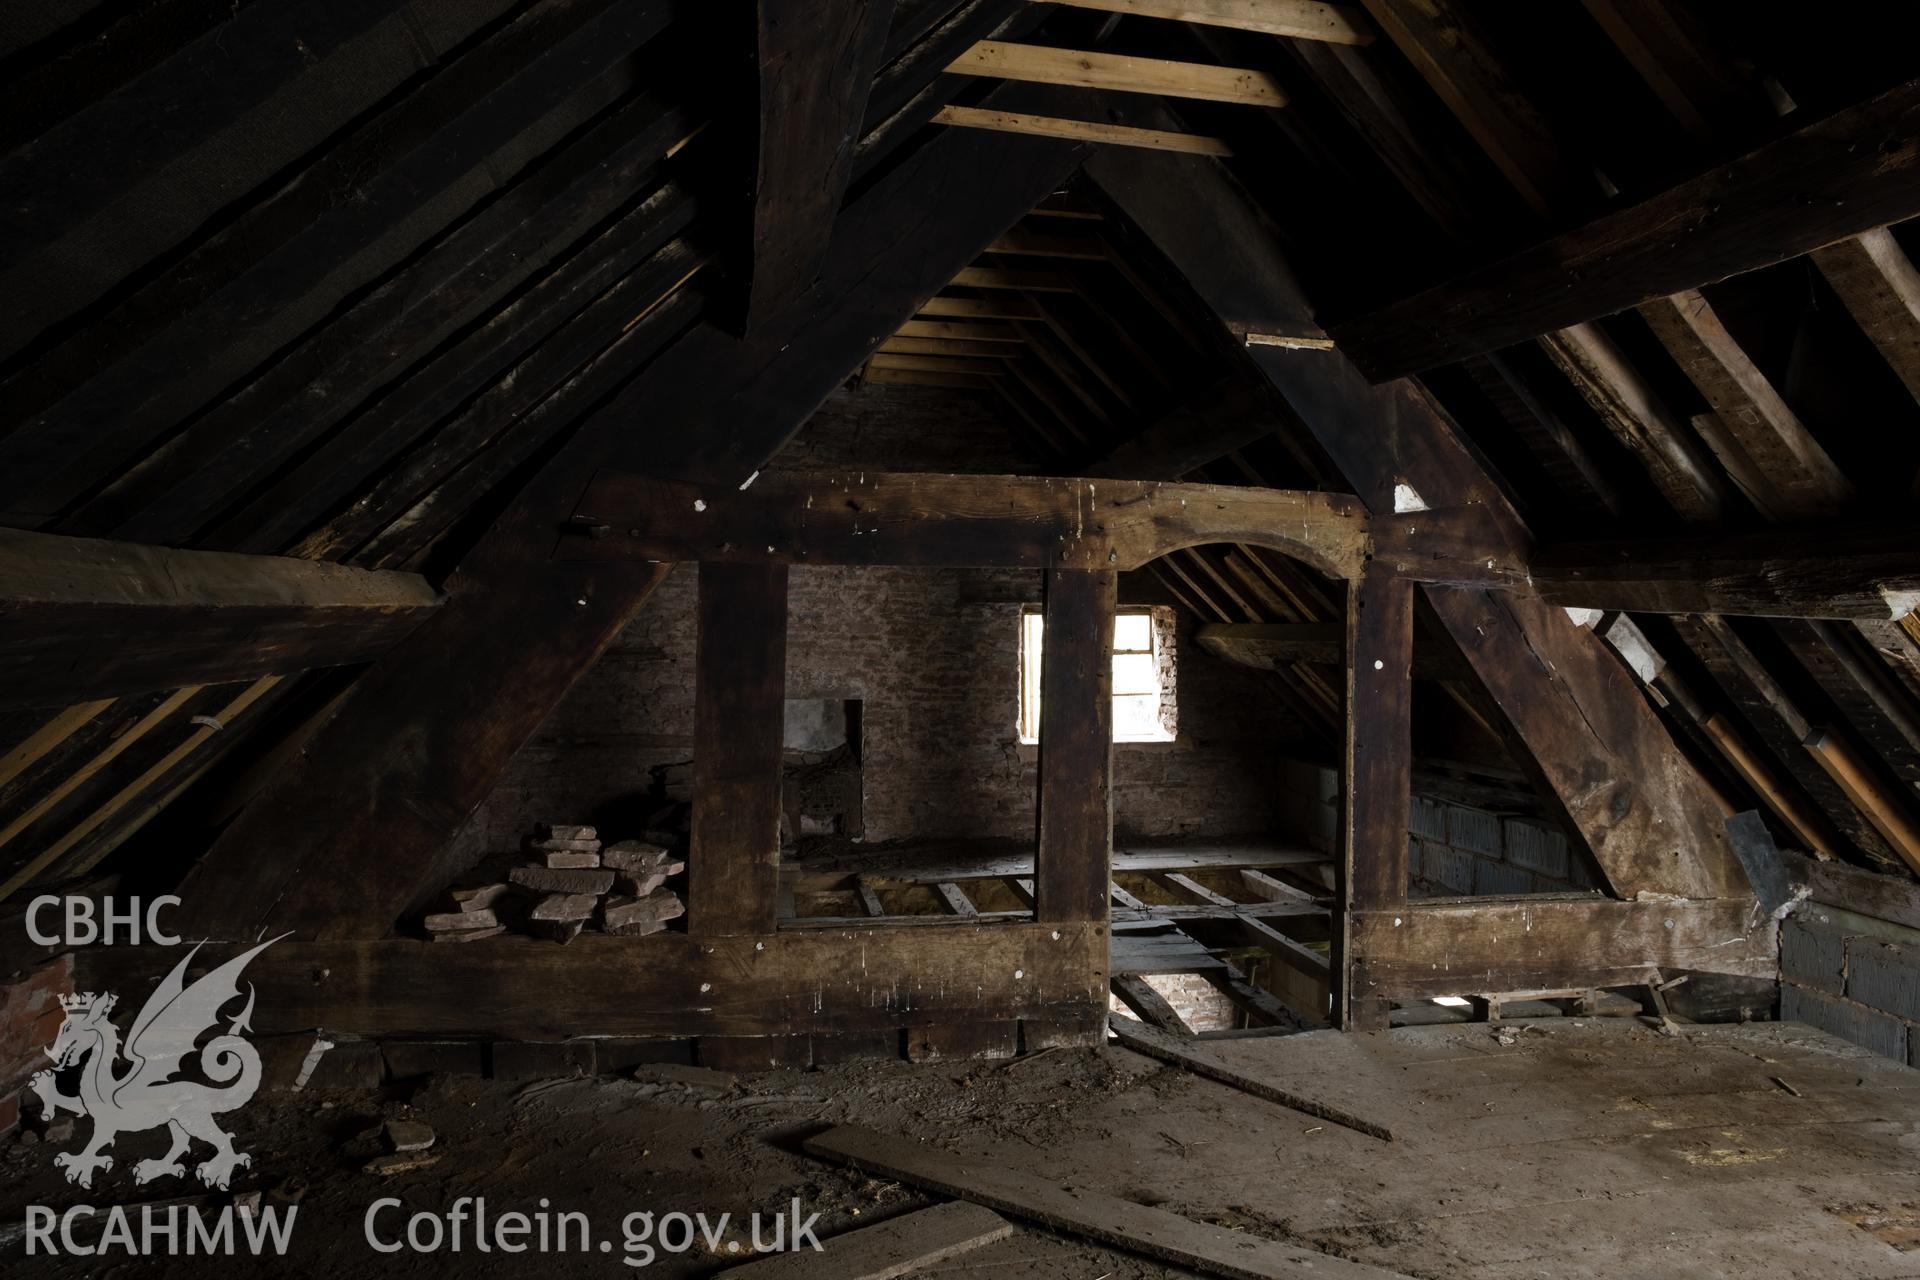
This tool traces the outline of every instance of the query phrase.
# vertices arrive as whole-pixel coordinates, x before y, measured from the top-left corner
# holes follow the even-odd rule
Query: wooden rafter
[[[878,69],[893,5],[882,0],[759,0],[756,9],[760,112],[753,224],[753,262],[748,310],[749,328],[763,323],[783,305],[810,287],[825,258],[832,230],[853,171],[854,152],[874,75]]]
[[[1046,137],[1215,156],[1230,156],[1233,152],[1226,142],[1218,138],[1169,130],[1145,129],[1100,122],[991,109],[946,105],[933,117],[936,123],[987,130]]]
[[[1883,226],[1815,251],[1812,258],[1861,328],[1916,400],[1920,400],[1920,272],[1889,229]]]
[[[1920,602],[1920,544],[1911,521],[1875,525],[1786,527],[1753,533],[1699,538],[1644,539],[1538,548],[1529,566],[1533,583],[1544,599],[1566,606],[1674,614],[1717,614],[1812,618],[1903,618]]]
[[[1361,0],[1369,15],[1409,60],[1527,204],[1543,217],[1564,210],[1584,195],[1588,203],[1597,193],[1591,181],[1582,180],[1564,142],[1512,83],[1488,47],[1470,6],[1460,0]]]
[[[1920,81],[1906,82],[1645,200],[1330,330],[1343,351],[1373,382],[1386,380],[1514,343],[1801,255],[1871,229],[1920,214],[1920,148],[1883,142],[1920,136]],[[1820,190],[1823,198],[1812,207],[1791,197],[1803,190]]]
[[[0,706],[50,706],[192,684],[213,684],[372,661],[432,616],[442,602],[438,592],[417,575],[364,570],[300,559],[180,550],[0,529]]]
[[[1278,108],[1286,105],[1287,95],[1270,73],[1258,70],[996,41],[980,41],[950,65],[947,72],[1088,88],[1159,94],[1165,96]]]
[[[1308,0],[1060,0],[1068,6],[1133,16],[1244,30],[1301,40],[1353,45],[1370,44],[1374,37],[1363,16],[1351,6]]]
[[[1758,484],[1773,495],[1773,518],[1835,518],[1853,496],[1853,486],[1730,332],[1708,300],[1695,289],[1640,306],[1641,315],[1712,406],[1732,443],[1727,452],[1750,464]]]

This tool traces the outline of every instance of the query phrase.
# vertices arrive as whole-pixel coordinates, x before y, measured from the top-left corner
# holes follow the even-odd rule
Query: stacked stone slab
[[[501,934],[511,929],[564,944],[590,927],[618,936],[640,936],[664,930],[670,921],[684,914],[684,903],[664,885],[668,878],[685,870],[685,863],[660,844],[630,839],[603,846],[594,827],[574,824],[541,824],[525,846],[537,859],[509,869],[505,880],[452,888],[444,905],[423,918],[422,924],[434,941],[467,941]]]

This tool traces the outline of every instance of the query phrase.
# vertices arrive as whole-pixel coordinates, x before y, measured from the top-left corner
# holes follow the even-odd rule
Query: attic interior
[[[529,1274],[625,1265],[674,1275],[1163,1277],[1916,1276],[1920,1264],[1920,514],[1920,11],[1721,0],[959,0],[709,6],[653,0],[56,0],[0,22],[0,1087],[1,1252],[19,1275],[273,1273]],[[240,1215],[230,1250],[115,1233],[109,1211]]]

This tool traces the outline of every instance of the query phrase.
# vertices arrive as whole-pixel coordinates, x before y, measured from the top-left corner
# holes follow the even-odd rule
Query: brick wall
[[[1188,1028],[1195,1032],[1229,1030],[1239,1026],[1239,1009],[1227,996],[1204,977],[1197,974],[1142,974],[1142,980],[1165,1000]],[[1109,999],[1109,1011],[1137,1019],[1138,1015],[1116,995]]]
[[[787,696],[861,700],[865,839],[1033,836],[1037,749],[1017,743],[1020,613],[1040,598],[1040,574],[1030,570],[796,567],[790,579]],[[691,759],[697,568],[680,566],[515,760],[462,839],[467,856],[514,847],[533,821],[595,820],[613,832],[636,829],[650,806],[644,799],[652,769]],[[1215,659],[1183,635],[1173,636],[1179,735],[1172,743],[1119,744],[1115,750],[1115,822],[1122,837],[1249,834],[1272,827],[1280,754],[1292,748],[1298,729],[1253,673]],[[783,467],[1029,472],[1039,470],[998,419],[965,399],[912,388],[876,386],[837,392],[778,462]]]
[[[1573,892],[1602,888],[1603,882],[1589,855],[1556,827],[1534,818],[1495,812],[1416,792],[1410,799],[1408,822],[1410,894],[1417,897]],[[1333,768],[1291,761],[1283,766],[1282,830],[1330,851],[1338,848],[1339,780]]]
[[[1409,853],[1410,891],[1417,896],[1441,896],[1571,892],[1600,887],[1602,882],[1588,856],[1571,842],[1561,830],[1533,819],[1509,816],[1416,794],[1411,801],[1409,819]]]
[[[1907,1064],[1920,1066],[1920,931],[1809,901],[1781,924],[1781,1020],[1804,1022]]]

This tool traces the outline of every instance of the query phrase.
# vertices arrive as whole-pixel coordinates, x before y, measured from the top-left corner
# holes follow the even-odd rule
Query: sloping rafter
[[[0,706],[60,707],[87,700],[194,684],[213,684],[372,661],[433,615],[442,600],[429,583],[414,574],[365,570],[288,558],[179,550],[0,529]]]
[[[1797,256],[1920,212],[1920,81],[1911,81],[1771,142],[1671,189],[1450,281],[1331,328],[1332,337],[1371,381],[1383,381],[1508,345]],[[1823,193],[1815,205],[1793,198],[1806,189]]]
[[[756,7],[759,90],[758,159],[755,184],[748,328],[766,323],[782,305],[809,288],[825,259],[834,224],[853,171],[854,153],[874,76],[881,62],[892,5],[885,0],[834,0],[827,4],[792,0],[760,0]]]

